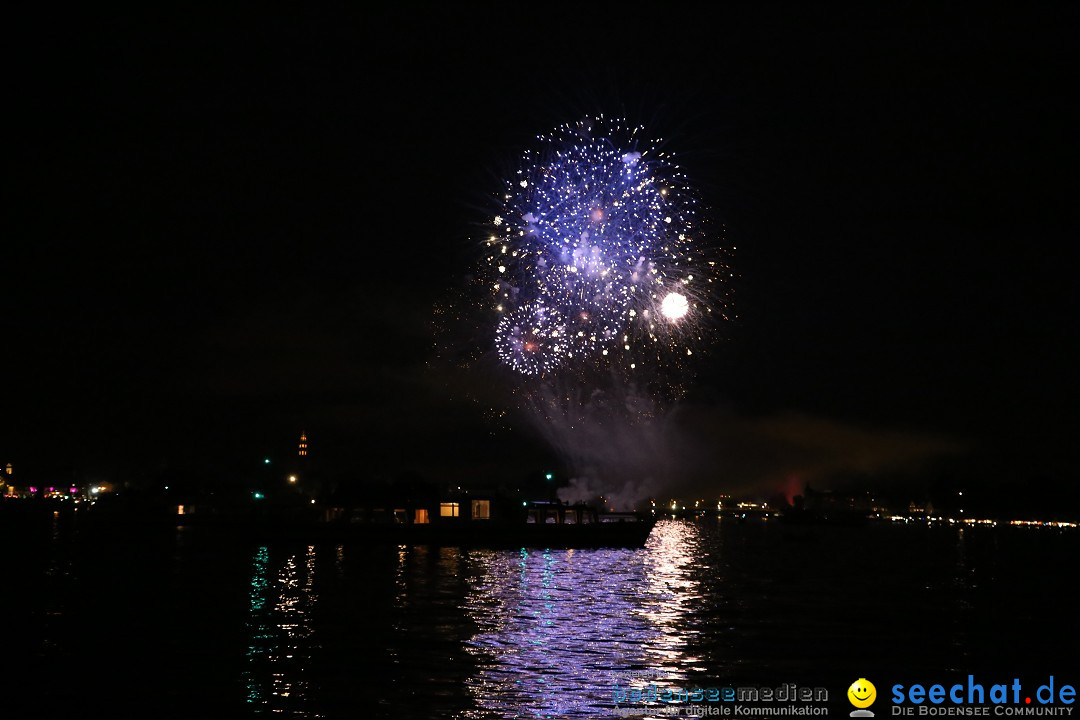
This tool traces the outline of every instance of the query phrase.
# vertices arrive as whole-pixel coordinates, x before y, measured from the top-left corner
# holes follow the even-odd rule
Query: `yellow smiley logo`
[[[852,683],[848,690],[847,694],[849,700],[854,707],[862,709],[868,707],[873,704],[876,698],[876,689],[874,685],[863,677]]]

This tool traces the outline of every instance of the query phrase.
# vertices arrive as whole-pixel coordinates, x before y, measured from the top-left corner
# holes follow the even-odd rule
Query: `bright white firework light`
[[[676,320],[685,316],[689,308],[688,302],[686,297],[679,293],[669,293],[663,300],[661,306],[661,311],[664,316],[671,320]]]

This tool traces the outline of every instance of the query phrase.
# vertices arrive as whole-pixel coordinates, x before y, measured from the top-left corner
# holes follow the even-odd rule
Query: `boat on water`
[[[207,507],[175,506],[171,513],[91,513],[89,517],[98,528],[139,526],[148,527],[173,527],[224,540],[263,542],[343,542],[376,545],[428,545],[501,549],[512,548],[629,548],[645,546],[656,520],[648,515],[602,511],[590,505],[524,500],[511,509],[497,500],[471,497],[466,501],[458,500],[401,507],[310,508],[307,512],[250,506],[242,512]]]
[[[570,548],[643,547],[655,523],[652,518],[632,513],[603,512],[586,505],[567,505],[551,502],[525,502],[522,508],[524,512],[502,517],[494,516],[489,506],[471,507],[469,513],[463,514],[459,503],[451,503],[449,508],[442,507],[436,520],[427,512],[409,514],[399,512],[375,517],[359,515],[332,517],[320,521],[291,522],[271,517],[252,517],[239,522],[224,523],[202,520],[196,515],[187,515],[178,525],[182,527],[203,527],[262,540],[357,542],[368,544],[425,545],[489,548]]]

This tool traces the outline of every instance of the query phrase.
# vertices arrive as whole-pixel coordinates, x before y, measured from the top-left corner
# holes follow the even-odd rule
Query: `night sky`
[[[676,152],[734,253],[737,321],[724,327],[676,417],[686,445],[679,488],[705,492],[816,485],[950,482],[1002,492],[1012,483],[1060,494],[1076,481],[1075,278],[1078,54],[1075,15],[1027,9],[1000,16],[873,10],[833,12],[791,8],[694,15],[656,7],[557,14],[542,7],[481,10],[446,5],[341,17],[204,14],[23,18],[10,23],[5,91],[9,181],[0,293],[4,381],[0,409],[0,459],[39,477],[142,479],[192,473],[223,480],[269,453],[288,455],[302,429],[327,467],[358,481],[408,472],[442,478],[521,476],[558,462],[523,420],[494,425],[456,377],[439,371],[433,351],[432,307],[453,294],[476,265],[476,244],[502,177],[536,134],[593,113],[628,117]]]

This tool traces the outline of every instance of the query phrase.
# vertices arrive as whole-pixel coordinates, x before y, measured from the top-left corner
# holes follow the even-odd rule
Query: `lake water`
[[[61,717],[99,709],[111,717],[244,717],[254,713],[292,717],[612,717],[615,674],[638,670],[661,687],[798,686],[828,688],[833,716],[847,716],[843,692],[860,676],[874,680],[883,698],[893,683],[940,683],[974,673],[987,682],[1077,680],[1077,599],[1071,588],[1080,542],[1077,530],[887,525],[856,527],[790,527],[773,521],[660,521],[643,549],[485,551],[450,548],[226,543],[191,529],[149,534],[86,537],[73,522],[55,518],[5,537],[3,708],[9,716]]]

